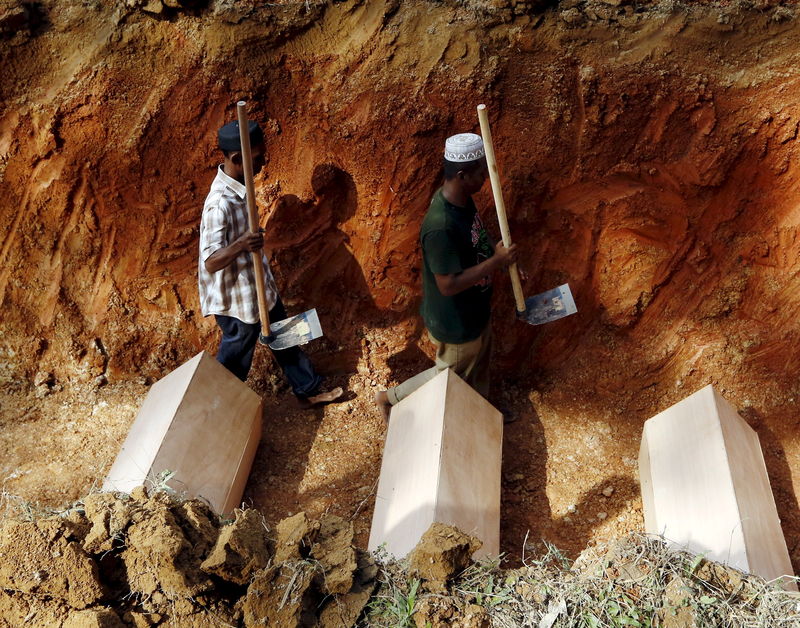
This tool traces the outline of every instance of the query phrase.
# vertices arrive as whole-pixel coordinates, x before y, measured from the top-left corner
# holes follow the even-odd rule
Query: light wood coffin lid
[[[500,473],[502,446],[502,415],[454,373],[447,369],[393,408],[386,439],[369,544],[370,551],[385,543],[386,551],[399,558],[407,555],[434,521],[455,525],[465,532],[478,536],[484,544],[475,557],[499,554]]]
[[[644,428],[639,463],[646,532],[662,535],[674,544],[745,571],[755,573],[769,580],[793,573],[757,435],[729,403],[709,385],[647,421]]]
[[[176,473],[168,484],[175,490],[206,499],[217,512],[229,512],[239,504],[260,437],[262,405],[261,398],[204,351],[196,356],[152,386],[105,482],[103,489],[128,492],[167,469]]]

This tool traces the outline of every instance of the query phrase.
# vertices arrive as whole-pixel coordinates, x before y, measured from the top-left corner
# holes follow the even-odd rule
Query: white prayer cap
[[[447,161],[459,163],[475,161],[485,156],[485,151],[482,139],[480,136],[474,133],[462,133],[450,137],[446,140],[444,156]]]

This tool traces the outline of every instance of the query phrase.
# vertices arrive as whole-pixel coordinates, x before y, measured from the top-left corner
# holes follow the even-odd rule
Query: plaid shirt
[[[212,274],[205,267],[205,261],[216,251],[229,245],[240,236],[249,230],[245,185],[226,175],[220,165],[204,205],[200,228],[198,278],[201,308],[203,316],[216,314],[234,317],[248,324],[259,323],[259,314],[254,270],[251,252],[244,252],[237,256],[230,265]],[[267,305],[271,310],[277,299],[277,288],[266,257],[262,251],[262,262],[264,267]]]

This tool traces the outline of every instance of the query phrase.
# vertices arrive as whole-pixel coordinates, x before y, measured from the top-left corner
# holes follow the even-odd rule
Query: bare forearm
[[[230,265],[238,256],[247,250],[237,241],[226,247],[219,249],[207,258],[205,262],[206,270],[211,273],[215,273]]]
[[[435,275],[437,286],[442,295],[447,296],[453,296],[462,292],[470,288],[480,282],[483,278],[497,270],[499,266],[497,257],[492,257],[457,274],[445,275]]]
[[[230,265],[241,253],[259,251],[263,248],[263,237],[262,233],[246,232],[227,246],[219,249],[210,255],[205,262],[205,267],[208,272],[214,273]]]

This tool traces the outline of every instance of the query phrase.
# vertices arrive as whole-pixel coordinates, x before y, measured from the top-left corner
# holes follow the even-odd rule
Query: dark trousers
[[[261,331],[260,323],[251,324],[245,323],[233,317],[215,315],[216,321],[223,334],[217,355],[217,360],[237,377],[245,382],[250,369],[255,347]],[[296,346],[281,350],[271,350],[291,386],[293,392],[297,397],[306,398],[317,393],[324,379],[315,372],[313,365],[304,352]],[[288,316],[279,297],[276,303],[269,313],[270,321],[284,320]]]

